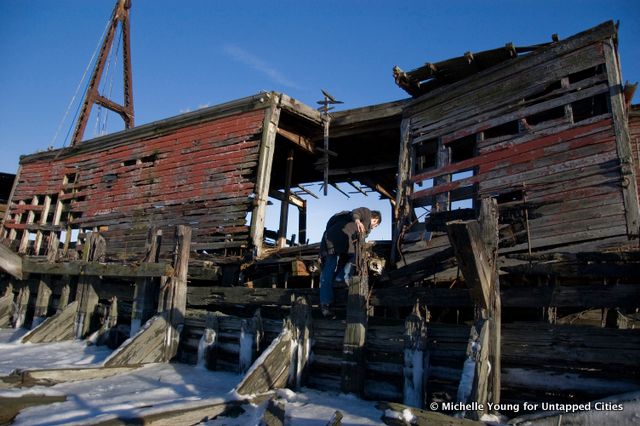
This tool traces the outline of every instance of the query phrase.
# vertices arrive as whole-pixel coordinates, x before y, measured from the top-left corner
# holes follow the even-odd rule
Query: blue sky
[[[319,89],[325,89],[344,102],[344,108],[352,108],[404,98],[406,94],[395,85],[392,74],[394,64],[408,71],[423,64],[461,55],[465,52],[492,49],[511,41],[518,46],[550,41],[553,32],[564,38],[611,19],[620,21],[619,41],[623,80],[640,81],[640,0],[603,0],[421,1],[289,0],[277,1],[133,0],[131,12],[131,42],[135,112],[138,125],[264,91],[281,91],[310,105],[322,97]],[[0,172],[16,173],[20,155],[61,146],[71,125],[70,117],[60,126],[61,121],[105,27],[116,0],[0,0],[0,91],[2,98],[0,105]],[[109,118],[110,128],[122,130],[122,121],[115,114]],[[93,137],[94,127],[90,123],[84,137]]]

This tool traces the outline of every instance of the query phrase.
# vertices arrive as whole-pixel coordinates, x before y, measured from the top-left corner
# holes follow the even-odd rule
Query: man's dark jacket
[[[361,207],[350,211],[343,211],[335,214],[329,220],[321,241],[320,250],[320,255],[323,257],[327,255],[351,254],[355,254],[355,243],[358,237],[355,220],[359,219],[365,227],[365,238],[371,230],[371,211],[367,208]]]

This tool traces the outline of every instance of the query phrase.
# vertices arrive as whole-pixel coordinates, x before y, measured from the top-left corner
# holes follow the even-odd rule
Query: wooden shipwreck
[[[412,98],[330,114],[330,152],[322,147],[326,116],[282,93],[265,93],[143,125],[64,148],[22,157],[1,229],[0,262],[4,298],[0,299],[0,326],[35,326],[24,340],[36,342],[93,336],[114,346],[131,336],[105,364],[115,367],[174,359],[218,369],[247,372],[238,393],[254,394],[277,387],[301,385],[353,392],[367,398],[394,401],[422,409],[432,402],[482,403],[484,408],[466,414],[476,418],[489,411],[510,411],[502,405],[488,410],[486,402],[585,401],[640,389],[638,310],[640,303],[638,168],[639,109],[628,105],[632,95],[622,82],[617,51],[617,29],[610,21],[567,39],[524,48],[512,45],[434,63],[407,72],[394,68],[395,80]],[[329,184],[350,183],[361,190],[377,192],[392,204],[393,241],[370,242],[362,254],[358,274],[347,289],[338,291],[339,318],[325,321],[318,313],[318,245],[306,243],[307,224],[307,183],[322,181],[326,168]],[[280,215],[279,230],[264,228],[268,209]],[[297,208],[299,230],[287,230],[288,218]],[[464,411],[451,404],[445,412]]]

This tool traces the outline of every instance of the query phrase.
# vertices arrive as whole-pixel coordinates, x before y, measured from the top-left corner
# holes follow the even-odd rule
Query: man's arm
[[[361,207],[356,209],[352,211],[352,218],[356,225],[357,229],[359,233],[366,233],[367,229],[362,221],[369,217],[369,219],[371,214],[368,208]]]

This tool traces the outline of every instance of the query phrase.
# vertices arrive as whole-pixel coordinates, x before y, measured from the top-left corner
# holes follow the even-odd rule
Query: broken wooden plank
[[[78,308],[79,301],[75,301],[58,310],[58,312],[51,317],[47,318],[35,328],[22,337],[22,342],[41,343],[57,342],[67,340],[72,340],[75,336],[75,320]]]
[[[23,266],[21,257],[3,244],[0,244],[0,268],[8,273],[17,279],[22,280],[24,276]]]
[[[235,391],[241,395],[251,395],[264,393],[272,389],[285,387],[289,377],[292,340],[292,331],[285,327],[280,334],[261,355],[254,363],[252,367],[245,375],[241,382],[236,386]]]
[[[165,338],[169,324],[165,318],[161,315],[157,315],[149,320],[137,334],[125,342],[105,360],[104,365],[106,367],[136,366],[148,363],[163,362],[168,362],[167,356]]]

